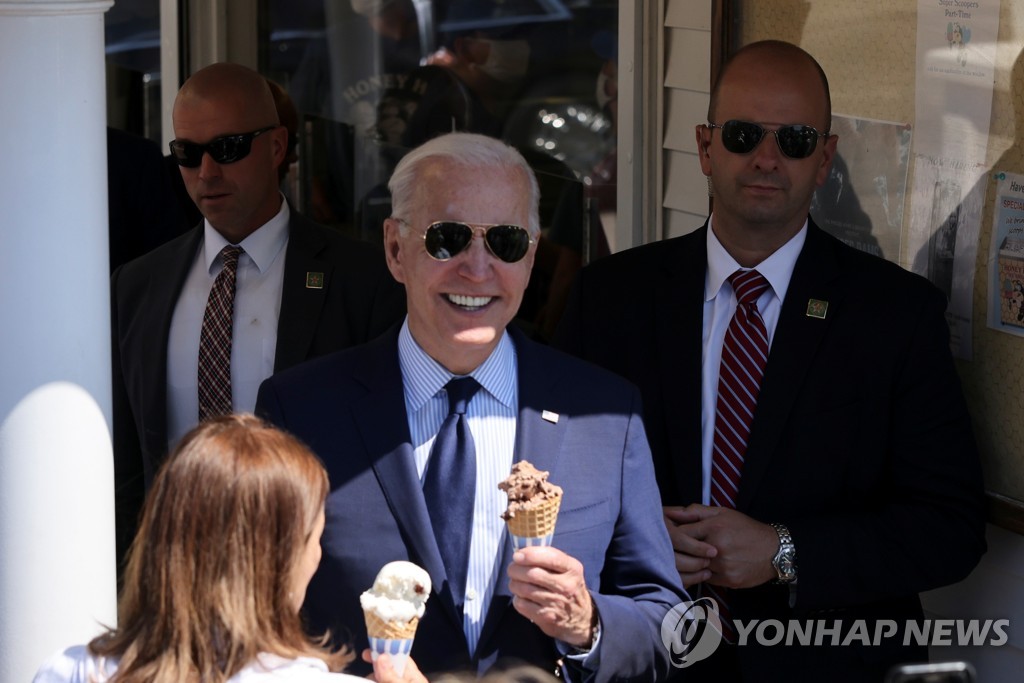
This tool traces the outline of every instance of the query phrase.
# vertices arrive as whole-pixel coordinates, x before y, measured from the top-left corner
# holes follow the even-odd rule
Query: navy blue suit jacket
[[[448,591],[444,568],[428,517],[414,461],[398,358],[397,328],[368,344],[324,357],[274,375],[261,385],[256,411],[305,441],[322,458],[331,478],[321,566],[309,586],[304,609],[314,631],[331,627],[359,650],[368,644],[359,599],[384,563],[405,558],[426,568],[435,587],[418,631],[412,655],[426,673],[467,667],[482,671],[507,658],[524,660],[552,670],[559,656],[553,641],[512,608],[505,574],[500,574],[475,655],[468,653],[461,620]],[[511,329],[519,366],[519,415],[515,448],[516,458],[530,460],[565,491],[552,545],[581,561],[601,619],[600,669],[594,680],[653,680],[668,672],[668,655],[660,636],[662,618],[683,596],[664,525],[649,451],[639,413],[641,403],[635,387],[609,373],[535,343]],[[511,562],[511,547],[506,538],[502,567]],[[542,417],[543,410],[558,414],[557,422]]]
[[[926,280],[884,260],[853,249],[819,229],[812,220],[783,302],[758,400],[737,500],[737,509],[758,521],[786,523],[796,543],[798,572],[795,607],[789,607],[789,587],[771,584],[734,592],[730,607],[738,619],[841,619],[848,629],[858,619],[904,621],[922,616],[918,593],[963,579],[977,563],[985,548],[982,479],[969,417],[950,352],[944,295]],[[665,505],[701,503],[701,399],[704,289],[707,225],[692,234],[627,250],[582,269],[554,341],[555,345],[614,371],[640,386],[646,425]],[[804,648],[738,648],[747,680],[879,680],[887,665],[924,656],[923,650],[901,647],[901,637],[882,647]],[[814,315],[808,304],[827,301],[827,311]]]

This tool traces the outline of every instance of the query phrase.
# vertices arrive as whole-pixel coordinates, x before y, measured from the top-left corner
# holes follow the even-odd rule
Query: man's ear
[[[273,159],[276,167],[280,167],[283,163],[287,154],[289,134],[287,129],[284,125],[280,125],[267,133],[271,138]]]
[[[401,228],[400,222],[390,217],[384,220],[384,246],[386,259],[388,267],[394,278],[400,283],[405,284],[403,263],[404,255],[402,251],[402,245],[400,228]]]
[[[838,135],[831,134],[823,140],[823,153],[816,177],[817,185],[820,188],[828,179],[831,167],[837,151]]]
[[[698,124],[695,128],[695,136],[698,153],[698,157],[703,174],[707,176],[711,176],[710,158],[711,130],[706,126],[702,124]]]

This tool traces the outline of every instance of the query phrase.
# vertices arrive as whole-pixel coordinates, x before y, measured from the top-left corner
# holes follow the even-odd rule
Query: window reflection
[[[568,282],[581,264],[608,251],[605,231],[614,228],[615,166],[617,1],[484,0],[269,0],[269,40],[265,41],[263,59],[269,77],[285,86],[299,109],[301,123],[295,201],[308,216],[365,240],[380,241],[382,220],[391,213],[386,182],[395,164],[406,151],[435,135],[452,130],[466,130],[500,137],[520,149],[537,172],[542,191],[541,219],[544,230],[534,275],[519,317],[540,338],[547,338],[558,319]]]
[[[112,127],[160,141],[161,132],[160,83],[160,31],[159,0],[119,0],[104,14],[107,87],[108,121]]]

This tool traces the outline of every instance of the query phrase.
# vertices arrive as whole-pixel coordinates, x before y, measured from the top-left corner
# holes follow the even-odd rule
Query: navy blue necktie
[[[449,401],[449,414],[443,423],[434,441],[424,477],[423,491],[434,532],[449,581],[455,605],[461,607],[464,603],[476,484],[474,443],[465,414],[470,400],[480,387],[479,383],[471,377],[453,378],[445,387]]]

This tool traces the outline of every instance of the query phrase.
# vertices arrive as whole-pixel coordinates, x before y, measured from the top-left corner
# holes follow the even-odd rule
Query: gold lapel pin
[[[323,289],[324,283],[324,272],[306,272],[306,288],[311,289]]]
[[[825,319],[828,307],[828,302],[826,301],[815,299],[809,299],[806,311],[806,316],[819,319]]]
[[[557,423],[559,419],[559,414],[547,410],[543,410],[541,418],[552,423]]]

